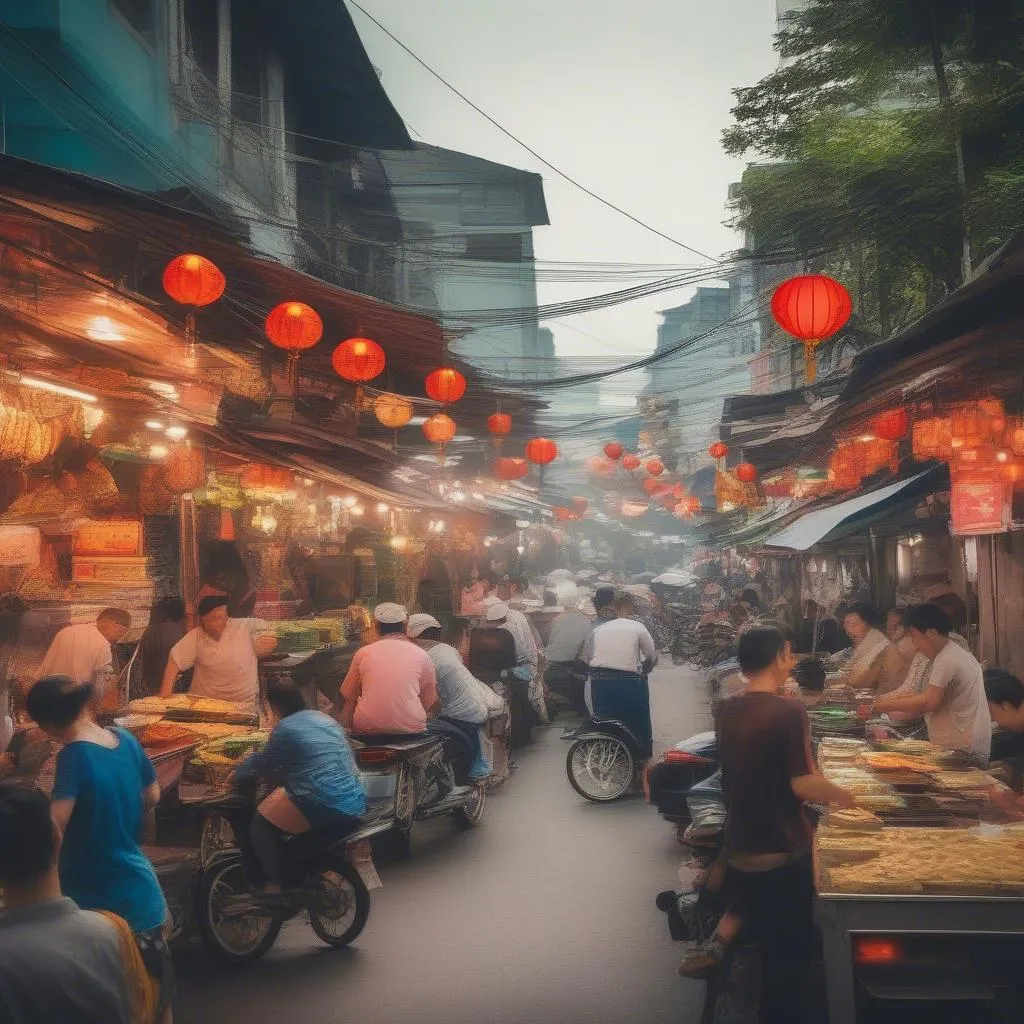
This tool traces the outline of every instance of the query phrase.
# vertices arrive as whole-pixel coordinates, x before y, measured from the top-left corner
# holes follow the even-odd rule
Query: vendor
[[[229,618],[226,596],[210,595],[202,599],[198,604],[199,625],[187,633],[171,650],[160,689],[160,697],[171,697],[175,680],[179,673],[194,668],[194,678],[189,692],[194,695],[237,703],[255,709],[259,695],[257,658],[269,655],[276,647],[276,638],[267,632],[267,624],[259,619]]]
[[[853,644],[853,650],[845,669],[837,681],[854,689],[871,689],[882,695],[896,690],[905,682],[912,659],[912,652],[908,653],[875,625],[876,617],[874,611],[865,604],[855,603],[845,607],[842,621],[843,629]]]
[[[95,699],[101,702],[113,673],[112,645],[119,643],[126,635],[131,625],[131,616],[127,611],[117,608],[105,608],[93,623],[80,623],[66,626],[57,633],[35,675],[36,679],[52,676],[66,676],[77,684],[88,683],[93,686]]]

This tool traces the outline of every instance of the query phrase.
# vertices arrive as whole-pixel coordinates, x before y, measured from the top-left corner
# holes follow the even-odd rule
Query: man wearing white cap
[[[438,703],[437,680],[433,663],[425,651],[407,638],[405,632],[407,613],[403,606],[392,603],[382,603],[373,611],[379,639],[357,651],[341,688],[343,703],[341,723],[346,730],[360,734],[416,734],[426,731],[428,715]]]

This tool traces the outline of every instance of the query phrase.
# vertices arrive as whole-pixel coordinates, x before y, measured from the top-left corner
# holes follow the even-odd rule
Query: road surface
[[[521,769],[491,797],[479,828],[463,833],[448,819],[417,824],[411,861],[377,863],[384,888],[374,892],[370,921],[351,950],[327,951],[301,920],[287,925],[272,953],[256,964],[230,970],[211,961],[200,945],[180,952],[176,1024],[220,1024],[224,1021],[277,1024],[421,1024],[434,1018],[447,1024],[598,1024],[698,1021],[704,984],[681,979],[674,973],[683,947],[670,941],[664,915],[653,906],[656,892],[677,886],[682,853],[669,826],[638,795],[607,806],[588,804],[571,791],[563,770],[568,744],[560,739],[561,727],[538,730],[535,745],[516,754]],[[698,675],[669,665],[654,672],[651,683],[656,750],[707,727],[708,718]]]

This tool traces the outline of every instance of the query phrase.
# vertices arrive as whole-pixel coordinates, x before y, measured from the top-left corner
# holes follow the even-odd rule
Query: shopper
[[[810,802],[852,807],[854,798],[819,774],[812,758],[807,713],[802,704],[780,694],[793,665],[789,643],[777,628],[753,627],[738,639],[738,663],[749,684],[746,691],[722,704],[718,725],[718,747],[727,812],[725,851],[728,866],[726,888],[752,939],[760,946],[762,961],[760,1024],[795,1024],[804,1019],[806,976],[812,947],[814,886],[810,855],[812,832],[803,804]]]
[[[52,799],[52,817],[65,836],[60,857],[60,879],[63,890],[83,909],[109,911],[128,921],[148,971],[159,990],[158,1021],[169,1024],[174,987],[173,965],[164,935],[168,908],[152,865],[139,846],[145,815],[158,803],[160,791],[152,764],[136,739],[127,730],[101,728],[91,716],[92,687],[64,677],[47,677],[34,684],[27,697],[27,712],[42,730],[64,745],[57,756]]]
[[[41,791],[12,784],[0,784],[0,882],[7,909],[0,918],[0,1019],[6,1024],[147,1024],[154,990],[133,942],[122,943],[121,933],[128,928],[122,920],[83,910],[62,893],[58,873],[60,835],[51,818],[49,801]]]
[[[105,608],[93,623],[80,623],[67,626],[58,632],[51,643],[37,672],[36,679],[48,676],[66,676],[78,683],[89,683],[93,685],[96,699],[102,701],[113,673],[113,660],[112,645],[119,643],[127,633],[131,625],[131,616],[127,611],[117,608]]]
[[[874,713],[924,714],[931,742],[948,749],[965,751],[978,765],[987,766],[990,754],[992,735],[992,721],[985,693],[982,667],[973,655],[951,639],[951,624],[947,613],[935,604],[923,604],[908,610],[904,617],[905,627],[917,651],[931,661],[923,691],[918,694],[884,697],[875,702]]]

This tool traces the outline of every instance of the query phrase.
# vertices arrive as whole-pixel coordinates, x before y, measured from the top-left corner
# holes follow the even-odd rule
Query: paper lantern
[[[771,303],[772,316],[784,331],[803,343],[806,357],[806,378],[808,383],[813,383],[816,376],[816,346],[842,329],[852,314],[852,301],[848,292],[842,284],[827,275],[799,275],[782,283],[774,292]]]
[[[872,421],[871,432],[879,438],[891,441],[898,441],[905,436],[909,428],[909,417],[907,411],[900,408],[896,408],[881,414]]]
[[[226,280],[223,274],[213,262],[198,254],[190,253],[177,256],[167,264],[162,277],[163,288],[170,298],[181,305],[195,307],[202,307],[217,301],[224,293],[226,286]]]
[[[503,457],[494,461],[493,468],[496,476],[503,481],[510,481],[524,478],[528,475],[529,466],[525,459],[519,458]]]
[[[430,442],[443,445],[450,441],[456,435],[457,427],[455,421],[445,413],[437,413],[426,420],[423,425],[423,433]]]
[[[750,484],[754,483],[758,477],[758,472],[755,466],[748,462],[743,462],[736,466],[735,473],[736,478],[743,483]]]
[[[585,497],[575,496],[571,498],[570,503],[572,510],[581,515],[585,513],[589,504],[589,500]]]
[[[942,417],[931,417],[923,419],[916,419],[913,424],[912,433],[912,451],[915,458],[920,460],[949,459],[952,454],[952,424],[950,419]]]
[[[978,403],[970,403],[959,407],[954,410],[951,417],[951,445],[954,449],[964,447],[968,448],[975,447],[983,443],[987,435],[988,419]]]
[[[830,458],[829,472],[830,477],[836,488],[842,490],[849,490],[858,487],[866,474],[864,445],[856,442],[841,445]]]
[[[727,445],[723,442],[719,441],[713,443],[708,450],[709,454],[712,458],[717,460],[725,458],[728,454],[729,450]]]
[[[558,456],[558,449],[556,444],[547,438],[537,437],[528,442],[524,451],[528,460],[542,467],[551,463]]]
[[[412,402],[402,396],[389,393],[383,393],[374,400],[374,413],[378,421],[384,426],[396,430],[407,425],[414,415],[414,407]]]
[[[652,494],[658,490],[660,486],[656,478],[653,477],[645,478],[642,483],[643,488],[647,493]]]
[[[621,458],[624,452],[623,445],[617,442],[610,442],[604,446],[604,453],[607,458],[613,461],[616,461]]]
[[[654,458],[649,460],[645,465],[645,469],[651,476],[656,477],[661,475],[665,469],[664,465],[660,459]]]
[[[364,383],[378,377],[383,371],[386,364],[386,357],[380,346],[370,338],[354,337],[346,340],[337,346],[332,355],[332,365],[336,373],[344,380],[355,383]]]
[[[206,482],[206,468],[204,452],[201,448],[187,442],[181,445],[174,446],[163,461],[163,480],[166,487],[172,494],[184,494],[200,487]]]
[[[316,345],[323,335],[323,322],[318,313],[307,304],[295,301],[288,301],[275,306],[266,317],[265,332],[272,344],[296,357],[298,353]]]
[[[488,417],[487,422],[488,431],[497,439],[506,436],[511,432],[513,424],[512,417],[504,413],[496,412]]]
[[[447,366],[434,371],[426,377],[425,387],[426,393],[430,398],[443,404],[450,404],[458,401],[464,394],[466,390],[466,378],[458,371]]]
[[[634,471],[640,467],[641,463],[641,459],[634,454],[625,454],[622,459],[622,467],[628,471]]]

